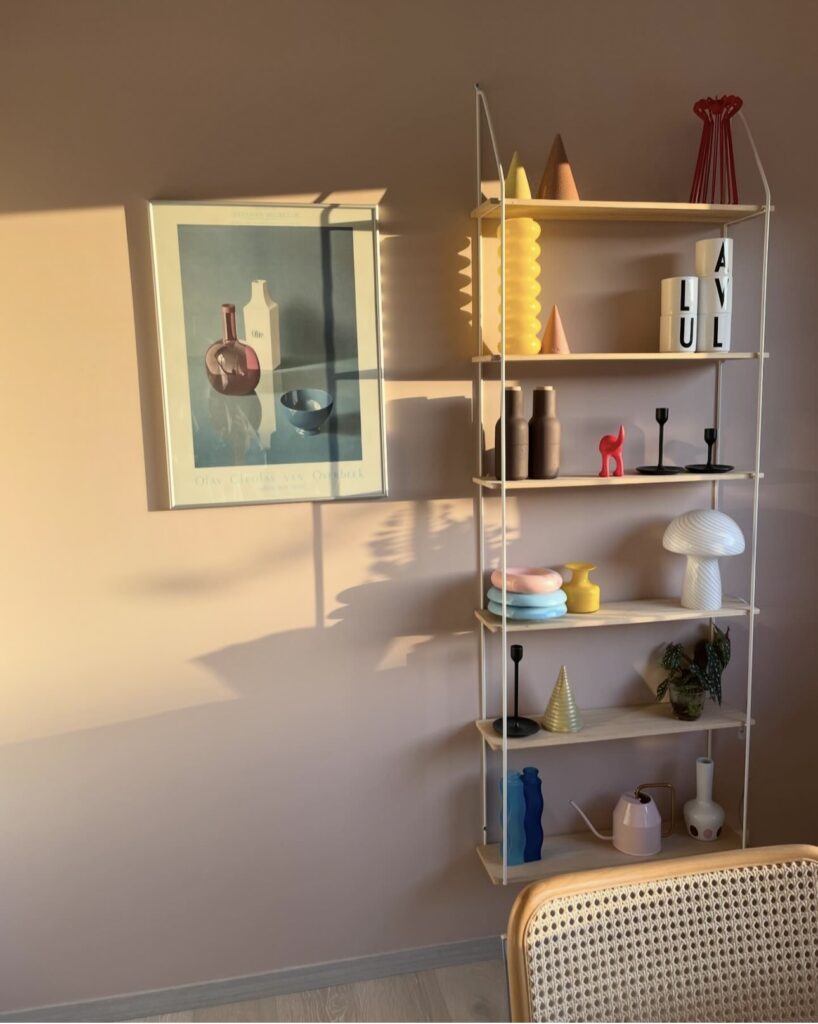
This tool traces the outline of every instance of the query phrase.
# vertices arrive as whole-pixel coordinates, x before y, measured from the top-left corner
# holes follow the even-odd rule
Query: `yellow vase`
[[[572,570],[572,577],[570,581],[564,582],[562,588],[567,596],[567,612],[585,614],[599,611],[600,605],[600,587],[589,580],[589,573],[597,568],[594,564],[587,563],[566,563],[565,568]]]
[[[506,355],[534,355],[541,351],[541,324],[539,317],[541,306],[538,297],[540,290],[539,278],[540,268],[538,260],[540,249],[537,240],[541,231],[539,224],[531,218],[522,217],[506,219],[506,316]],[[505,189],[507,198],[531,199],[531,192],[525,172],[515,152],[508,172]]]

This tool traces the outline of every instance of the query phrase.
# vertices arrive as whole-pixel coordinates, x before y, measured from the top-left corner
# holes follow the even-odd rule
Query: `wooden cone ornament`
[[[552,309],[543,334],[541,349],[542,353],[561,354],[569,354],[570,350],[565,333],[558,308],[555,304]]]
[[[543,726],[547,731],[567,733],[580,731],[582,727],[581,717],[572,694],[564,664],[561,669],[543,718]]]
[[[574,201],[578,201],[580,197],[577,189],[561,136],[557,134],[554,140],[543,175],[538,192],[538,198]]]

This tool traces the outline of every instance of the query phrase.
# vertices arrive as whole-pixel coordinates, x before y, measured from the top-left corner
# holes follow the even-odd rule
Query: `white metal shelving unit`
[[[770,188],[752,135],[742,111],[738,116],[746,132],[766,197],[763,205],[743,205],[506,199],[505,175],[486,97],[479,85],[475,87],[476,179],[474,219],[477,225],[474,266],[474,319],[477,343],[474,365],[473,420],[476,438],[477,604],[475,613],[479,624],[480,719],[475,723],[481,737],[482,835],[478,853],[493,884],[529,881],[564,872],[632,862],[630,858],[593,840],[588,832],[546,837],[542,861],[509,867],[507,856],[507,775],[509,751],[639,737],[705,732],[709,751],[714,729],[744,728],[744,781],[740,835],[726,828],[718,843],[701,844],[679,833],[664,843],[662,857],[703,853],[747,844],[747,834],[754,644],[759,487],[761,479],[761,441],[767,277],[771,203]],[[655,352],[620,352],[525,356],[506,355],[505,281],[506,221],[521,216],[542,220],[720,224],[724,236],[729,226],[758,217],[763,225],[758,348],[749,352],[670,354]],[[682,608],[677,600],[657,599],[604,603],[596,615],[574,615],[539,623],[509,622],[505,613],[507,556],[507,494],[512,491],[576,487],[711,483],[711,507],[718,508],[721,482],[748,481],[753,489],[749,599],[727,598],[718,613],[701,613]],[[724,475],[704,474],[652,477],[627,474],[621,478],[577,476],[545,480],[513,482],[495,478],[484,476],[483,419],[484,366],[496,366],[500,393],[501,447],[505,447],[505,389],[508,363],[538,365],[556,361],[579,366],[621,362],[656,364],[673,361],[713,365],[715,426],[720,427],[723,366],[735,360],[754,360],[757,372],[754,466]],[[745,709],[711,707],[696,723],[678,722],[655,705],[585,710],[585,728],[578,734],[540,734],[524,740],[509,740],[505,728],[501,737],[493,734],[487,708],[487,634],[498,633],[501,639],[501,717],[508,716],[508,633],[696,619],[714,619],[739,616],[748,620],[748,664]],[[498,355],[485,351],[483,333],[483,248],[482,225],[485,219],[499,224],[500,332]],[[500,567],[503,577],[503,615],[497,616],[485,610],[486,570],[485,499],[495,495],[500,503]],[[494,751],[501,755],[502,805],[502,842],[488,844],[487,795],[487,761]],[[482,153],[485,127],[499,186],[499,200],[486,200],[482,191]]]

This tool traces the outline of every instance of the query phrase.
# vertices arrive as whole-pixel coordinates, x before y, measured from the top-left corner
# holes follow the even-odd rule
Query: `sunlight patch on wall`
[[[376,205],[382,202],[387,190],[382,187],[373,188],[338,190],[327,192],[281,193],[274,195],[236,196],[228,198],[224,197],[213,201],[234,202],[306,203],[311,203]]]
[[[327,203],[376,205],[382,202],[387,190],[383,188],[370,188],[364,189],[337,190],[328,193],[322,197],[321,201]]]
[[[432,636],[426,635],[402,636],[394,637],[389,643],[376,667],[375,671],[386,671],[406,667],[407,660],[417,647],[431,640]]]
[[[484,198],[485,199],[490,199],[499,200],[500,191],[499,178],[490,178],[481,180],[481,186]]]
[[[4,509],[4,584],[0,612],[9,624],[4,647],[4,683],[0,697],[0,744],[63,734],[232,699],[236,692],[195,663],[204,652],[266,634],[306,629],[314,624],[313,537],[303,506],[256,507],[168,512],[148,510],[129,253],[124,210],[106,207],[0,217],[0,302],[21,312],[7,322],[4,340],[9,352],[25,352],[25,385],[19,373],[5,375],[0,383],[3,422],[13,427],[2,455],[4,478],[15,483]],[[149,383],[152,400],[159,402],[159,379]]]

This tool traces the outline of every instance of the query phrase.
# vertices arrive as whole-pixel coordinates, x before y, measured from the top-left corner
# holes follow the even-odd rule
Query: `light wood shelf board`
[[[621,222],[634,221],[665,223],[688,223],[725,224],[761,216],[765,213],[764,205],[738,204],[693,204],[689,203],[581,200],[577,201],[530,199],[506,199],[506,218],[527,217],[540,220],[597,221]],[[470,214],[475,219],[499,219],[500,205],[498,200],[486,200]]]
[[[741,848],[740,836],[730,828],[725,827],[720,838],[712,842],[704,842],[693,839],[681,830],[662,840],[662,849],[659,854],[649,858],[632,857],[615,849],[612,843],[595,838],[590,831],[558,836],[547,836],[544,841],[541,861],[507,867],[507,879],[510,884],[526,883],[568,873],[634,864],[642,860],[662,860],[730,851]],[[477,846],[477,852],[493,884],[502,885],[502,849],[499,843]]]
[[[598,612],[587,614],[568,614],[562,617],[539,622],[532,622],[509,620],[507,626],[508,632],[524,632],[639,624],[687,620],[700,620],[748,616],[750,609],[748,603],[742,599],[725,597],[721,608],[714,611],[695,610],[682,607],[677,599],[649,599],[613,602],[604,602]],[[499,632],[502,627],[501,618],[485,609],[475,610],[475,617],[491,632]]]
[[[559,477],[547,480],[533,479],[506,482],[506,491],[589,487],[593,486],[608,487],[614,486],[675,484],[751,480],[755,478],[753,471],[735,471],[727,473],[683,473],[665,476],[642,475],[631,471],[620,477],[600,477],[596,475],[580,475]],[[474,483],[490,491],[499,491],[502,483],[494,477],[472,477]],[[763,479],[763,472],[758,478]]]
[[[539,748],[548,748],[574,744],[633,739],[644,737],[686,734],[720,729],[741,728],[747,724],[746,714],[738,709],[708,702],[700,718],[695,721],[681,721],[674,718],[669,703],[658,703],[608,708],[581,709],[583,727],[578,733],[561,733],[549,732],[544,729],[529,737],[508,740],[508,752]],[[476,720],[475,725],[490,749],[494,751],[502,751],[502,737],[493,730],[493,719]],[[542,714],[530,714],[526,716],[541,722]]]
[[[759,359],[759,352],[734,351],[723,353],[706,352],[686,353],[669,353],[654,351],[640,352],[541,353],[536,355],[506,355],[506,363],[529,363],[533,364],[549,362],[572,363],[595,362],[645,362],[664,363],[675,362],[699,364],[703,363]],[[500,354],[488,353],[472,357],[472,362],[479,363],[500,364]],[[764,359],[769,358],[769,352],[764,352]]]

